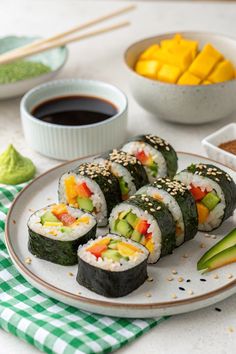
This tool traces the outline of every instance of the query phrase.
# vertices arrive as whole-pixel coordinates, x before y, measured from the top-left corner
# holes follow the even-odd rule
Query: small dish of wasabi
[[[68,56],[68,49],[64,46],[43,52],[39,54],[9,63],[0,65],[0,99],[10,98],[20,96],[32,88],[55,77],[65,64]],[[9,36],[0,38],[0,54],[28,44],[39,38],[36,37],[26,37]]]

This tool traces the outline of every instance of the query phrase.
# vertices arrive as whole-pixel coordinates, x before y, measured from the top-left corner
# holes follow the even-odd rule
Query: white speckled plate
[[[53,201],[57,201],[57,182],[60,175],[78,164],[78,160],[64,164],[49,171],[36,179],[21,192],[13,204],[8,216],[6,231],[6,244],[11,258],[19,272],[34,286],[50,296],[81,309],[106,315],[126,317],[151,317],[181,313],[199,309],[220,301],[236,292],[236,265],[232,264],[202,276],[196,269],[196,263],[203,253],[236,225],[235,217],[228,219],[219,229],[215,231],[213,237],[208,237],[203,233],[198,233],[194,240],[188,242],[174,251],[172,255],[167,256],[154,265],[148,267],[149,276],[154,278],[152,282],[147,281],[139,288],[127,296],[116,299],[111,299],[100,296],[79,285],[75,279],[77,270],[76,266],[68,267],[56,265],[33,257],[27,249],[27,221],[32,211],[39,209]],[[179,153],[179,170],[192,163],[207,163],[211,161],[206,158],[186,153]],[[219,164],[214,163],[218,166],[223,168],[236,180],[236,172]],[[24,261],[29,255],[32,259],[32,263],[28,266]],[[182,282],[177,281],[180,277],[184,278]],[[177,270],[177,274],[172,274],[173,270]],[[68,274],[73,272],[73,276]]]
[[[51,71],[47,73],[35,77],[6,84],[0,84],[0,99],[3,99],[15,97],[22,95],[29,90],[38,85],[54,78],[57,74],[62,68],[66,62],[68,55],[68,50],[65,46],[53,49],[35,55],[24,59],[27,60],[40,62],[50,67]],[[9,36],[0,38],[0,55],[6,52],[25,45],[39,38],[37,37],[28,37]]]

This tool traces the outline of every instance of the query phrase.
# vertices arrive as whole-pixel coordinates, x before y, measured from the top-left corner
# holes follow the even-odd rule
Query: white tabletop
[[[201,139],[213,131],[226,124],[235,120],[236,115],[216,123],[198,126],[188,126],[176,125],[162,122],[139,107],[133,98],[129,90],[122,58],[122,54],[127,46],[137,39],[168,31],[193,30],[220,32],[224,34],[235,35],[236,27],[236,4],[232,2],[166,2],[138,2],[138,9],[133,12],[122,17],[122,19],[129,18],[133,24],[128,28],[83,42],[71,45],[69,59],[59,78],[87,78],[105,80],[118,86],[128,94],[129,104],[129,133],[133,135],[138,133],[147,132],[155,133],[165,138],[179,151],[185,151],[204,154],[201,144]],[[216,305],[221,308],[222,312],[215,311],[214,306],[198,311],[173,317],[164,322],[134,342],[118,351],[126,354],[147,353],[196,354],[200,353],[229,354],[235,352],[236,342],[236,296]],[[85,20],[125,5],[125,1],[95,1],[59,0],[0,0],[1,19],[0,24],[1,36],[10,34],[47,36],[66,29]],[[0,101],[0,124],[1,140],[0,151],[4,150],[9,143],[13,143],[19,151],[33,159],[41,172],[59,163],[59,161],[48,159],[31,150],[25,143],[20,123],[19,99]],[[32,354],[40,352],[11,335],[0,330],[0,354]],[[235,328],[234,332],[229,331],[230,327]]]

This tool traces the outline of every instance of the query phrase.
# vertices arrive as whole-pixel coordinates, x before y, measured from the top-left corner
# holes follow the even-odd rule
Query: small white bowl
[[[139,41],[131,45],[125,52],[125,62],[128,69],[127,77],[134,97],[143,108],[152,113],[158,118],[169,121],[187,124],[200,124],[218,120],[231,114],[236,108],[236,102],[235,98],[236,92],[236,80],[229,81],[216,84],[206,85],[180,85],[164,83],[159,81],[146,78],[138,74],[134,70],[134,66],[138,58],[143,51],[151,45],[155,43],[160,43],[161,40],[173,37],[174,33],[168,33],[159,35]],[[201,49],[207,42],[213,44],[226,58],[230,60],[236,65],[236,39],[222,35],[210,33],[185,31],[181,33],[183,37],[198,41]]]
[[[218,147],[221,143],[224,143],[236,139],[236,123],[232,123],[228,125],[227,125],[219,130],[208,136],[202,140],[202,144],[204,147],[208,156],[214,160],[226,165],[235,170],[236,170],[236,155],[230,153]]]
[[[46,156],[62,160],[75,159],[83,156],[96,154],[118,146],[125,141],[127,130],[127,112],[128,104],[127,99],[124,93],[114,86],[103,82],[90,80],[76,79],[69,79],[67,80],[59,80],[50,82],[39,86],[31,90],[21,99],[21,117],[25,138],[30,147]],[[57,97],[72,96],[76,95],[81,96],[90,96],[100,98],[109,101],[117,107],[118,113],[111,117],[103,121],[98,123],[79,126],[59,125],[45,122],[34,117],[31,113],[33,108],[46,101]]]
[[[68,49],[64,46],[47,51],[38,54],[25,59],[31,61],[40,62],[50,67],[51,70],[47,73],[34,77],[27,79],[5,84],[0,84],[0,99],[13,98],[22,95],[34,87],[40,84],[50,80],[54,78],[66,63],[68,56]],[[4,53],[10,50],[20,47],[29,43],[39,38],[37,37],[28,37],[8,36],[0,38],[0,54]]]

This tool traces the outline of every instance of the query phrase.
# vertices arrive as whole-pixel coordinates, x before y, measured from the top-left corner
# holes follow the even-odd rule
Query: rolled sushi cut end
[[[75,208],[79,208],[85,211],[93,214],[96,218],[99,226],[106,226],[109,214],[114,206],[121,201],[118,181],[112,174],[107,167],[94,163],[86,163],[79,166],[76,170],[68,172],[61,176],[59,183],[59,201]]]
[[[28,248],[31,253],[37,257],[55,263],[63,265],[72,265],[77,263],[77,252],[79,245],[85,243],[96,236],[96,219],[91,214],[69,207],[64,204],[53,204],[38,211],[31,215],[28,222],[28,231],[29,233]]]
[[[110,170],[114,176],[118,179],[121,195],[121,200],[127,200],[131,195],[135,194],[136,190],[142,186],[148,183],[148,178],[145,170],[140,161],[134,156],[127,153],[123,151],[114,149],[114,150],[105,154],[99,158],[95,160],[104,165],[107,165]]]
[[[175,224],[172,216],[164,204],[146,195],[136,195],[131,197],[128,201],[122,203],[115,207],[112,212],[109,220],[109,224],[111,232],[118,234],[141,244],[147,248],[150,254],[148,258],[148,263],[156,263],[160,257],[172,253],[175,246]]]
[[[176,246],[180,246],[183,242],[192,239],[196,234],[198,230],[198,217],[195,202],[193,197],[186,186],[182,183],[178,181],[172,180],[168,178],[159,178],[154,182],[141,188],[137,192],[137,194],[146,194],[150,196],[156,200],[160,201],[165,204],[171,213],[175,222],[175,230]]]
[[[149,182],[153,182],[156,178],[161,177],[167,176],[172,178],[176,174],[177,168],[177,162],[178,158],[176,153],[172,146],[164,140],[154,135],[141,135],[133,138],[121,148],[124,151],[129,153],[133,155],[141,162],[145,169],[149,178]]]
[[[147,278],[147,259],[149,253],[145,247],[131,240],[112,234],[108,234],[102,237],[99,237],[95,240],[91,240],[86,244],[79,247],[78,254],[78,267],[77,282],[90,290],[106,297],[121,297],[130,293],[142,285]]]
[[[198,215],[198,229],[201,231],[212,231],[221,225],[221,223],[232,215],[236,207],[236,185],[230,176],[225,172],[216,166],[208,164],[192,164],[185,170],[176,175],[175,179],[179,180],[186,185],[194,198],[196,203]]]

